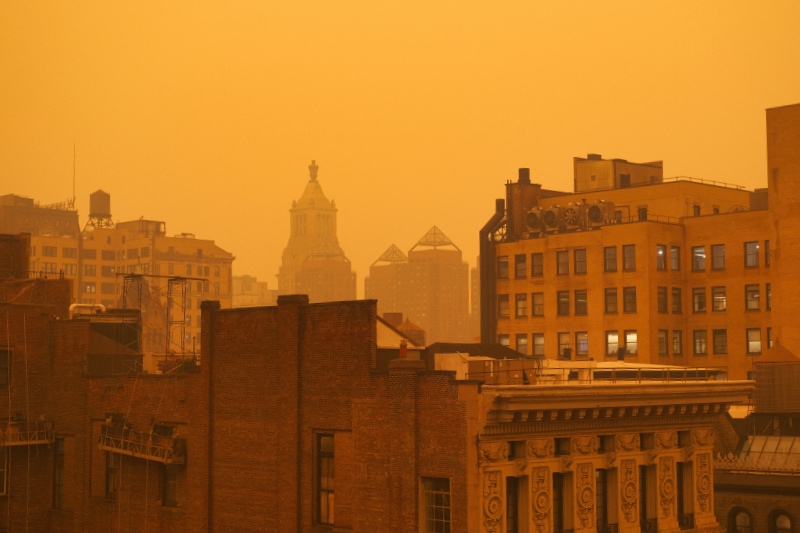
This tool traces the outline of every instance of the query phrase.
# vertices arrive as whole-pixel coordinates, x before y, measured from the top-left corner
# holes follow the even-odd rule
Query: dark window
[[[588,332],[575,332],[575,341],[576,357],[588,357]]]
[[[10,375],[11,357],[11,350],[7,349],[0,349],[0,387],[5,388],[9,386],[11,373]]]
[[[597,517],[597,531],[605,531],[608,524],[609,511],[608,482],[607,470],[603,469],[598,469],[595,471],[596,481],[595,479],[596,493]]]
[[[623,311],[626,313],[634,313],[637,311],[636,294],[636,287],[623,287]]]
[[[648,210],[647,207],[640,207],[637,209],[638,221],[647,221],[648,214]]]
[[[712,287],[712,311],[726,311],[727,306],[726,293],[726,288],[723,286]]]
[[[522,254],[517,254],[519,255],[515,255],[515,278],[525,278],[527,273],[526,255]]]
[[[693,334],[694,346],[694,355],[707,355],[707,332],[704,330],[694,330]]]
[[[761,332],[760,328],[749,328],[746,330],[747,348],[747,354],[760,354],[762,351],[761,336]]]
[[[723,329],[717,329],[713,331],[713,353],[721,355],[727,354],[727,330]]]
[[[114,500],[116,499],[119,485],[119,469],[121,456],[118,454],[110,452],[106,452],[106,465],[105,488],[106,498]]]
[[[617,331],[606,331],[606,356],[617,356],[619,348],[619,337]]]
[[[499,294],[498,297],[498,318],[509,318],[509,294]]]
[[[670,246],[670,269],[674,271],[680,271],[680,246]]]
[[[760,294],[759,285],[755,284],[753,285],[745,285],[745,292],[746,310],[760,310]]]
[[[629,245],[623,245],[623,270],[628,271],[634,271],[636,267],[635,245],[631,244]]]
[[[694,205],[693,208],[693,215],[696,216],[700,216],[701,212],[701,206],[699,205]]]
[[[672,335],[672,351],[673,355],[682,355],[682,330],[673,330]]]
[[[739,508],[731,510],[729,517],[728,531],[731,533],[754,533],[752,527],[752,519],[749,513]]]
[[[532,316],[544,316],[544,309],[543,292],[531,293],[532,299]]]
[[[558,291],[557,294],[557,314],[560,316],[568,316],[570,309],[570,295],[569,291]]]
[[[527,317],[527,294],[515,294],[515,318]]]
[[[177,500],[177,483],[178,471],[176,466],[170,465],[164,465],[161,471],[161,497],[163,506],[174,507],[178,505]]]
[[[605,296],[604,300],[605,306],[605,313],[610,314],[614,314],[618,313],[618,307],[617,288],[606,288],[605,291]]]
[[[767,344],[768,349],[773,347],[772,328],[767,326],[766,330]]]
[[[660,245],[656,245],[656,264],[657,270],[666,270],[667,266],[667,249],[666,245],[662,245],[658,244]]]
[[[451,527],[450,480],[446,478],[423,478],[423,499],[425,522],[425,533],[451,533]]]
[[[693,312],[696,313],[706,312],[706,291],[705,287],[701,287],[697,288],[692,288],[692,304]]]
[[[575,290],[575,315],[586,315],[588,311],[587,294],[587,290]]]
[[[519,485],[517,477],[507,476],[506,479],[506,533],[519,533],[519,522],[520,518],[519,507]]]
[[[57,257],[57,247],[53,246],[47,246],[43,245],[42,248],[42,256],[45,257]]]
[[[744,243],[745,263],[745,267],[759,267],[759,245],[757,241]]]
[[[318,523],[327,524],[334,524],[334,482],[335,478],[334,463],[334,436],[331,434],[319,434],[317,437],[317,451],[318,455],[317,470],[317,517]]]
[[[552,503],[553,509],[553,531],[557,531],[559,532],[564,530],[565,506],[565,491],[564,474],[558,473],[553,473],[552,477],[553,491]]]
[[[764,244],[764,258],[765,266],[769,267],[771,263],[770,256],[770,241],[765,239]]]
[[[563,359],[567,360],[571,359],[572,355],[572,349],[570,343],[570,334],[567,332],[558,332],[558,355],[559,359]]]
[[[724,244],[719,244],[717,245],[712,245],[711,248],[711,266],[712,270],[720,270],[725,268],[725,248]]]
[[[604,272],[617,272],[617,248],[614,246],[610,247],[604,247]]]
[[[672,314],[682,314],[682,292],[681,288],[673,287],[672,290]]]
[[[705,269],[706,259],[705,246],[696,246],[692,248],[692,271],[704,271]]]
[[[569,274],[568,259],[568,253],[566,250],[556,251],[557,267],[557,275],[564,275]]]
[[[509,271],[508,256],[500,256],[497,260],[497,279],[508,279],[509,275]]]
[[[543,254],[541,253],[531,253],[531,277],[539,277],[543,276],[543,265],[544,267]]]
[[[533,356],[539,356],[544,357],[544,333],[533,333]]]
[[[64,247],[66,248],[62,248],[62,257],[65,258],[77,258],[77,248],[71,247]]]
[[[116,256],[113,250],[102,250],[101,253],[101,259],[104,261],[114,261]]]
[[[659,355],[668,355],[668,330],[658,330],[658,351]]]
[[[0,447],[0,495],[4,496],[8,494],[8,447],[2,446],[4,447]]]
[[[771,284],[767,282],[766,287],[766,310],[771,310]]]
[[[657,309],[659,313],[668,313],[668,291],[667,287],[657,287]]]
[[[101,276],[104,277],[115,277],[116,271],[115,267],[113,266],[101,266]]]
[[[575,249],[574,252],[574,274],[587,274],[587,254],[586,249]]]

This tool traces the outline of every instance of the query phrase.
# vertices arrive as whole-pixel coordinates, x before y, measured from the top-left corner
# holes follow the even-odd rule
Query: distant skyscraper
[[[401,312],[426,331],[428,343],[439,342],[468,342],[474,340],[469,327],[469,266],[462,258],[461,250],[438,229],[435,225],[412,247],[407,256],[394,245],[388,248],[370,268],[370,276],[365,281],[365,298],[378,300],[378,313]]]
[[[337,210],[335,202],[326,198],[317,179],[318,165],[313,161],[309,166],[310,178],[300,199],[294,202],[290,211],[290,237],[282,256],[282,262],[278,275],[278,294],[307,294],[311,303],[330,301],[351,300],[356,298],[356,274],[352,271],[350,262],[339,245],[337,235]]]

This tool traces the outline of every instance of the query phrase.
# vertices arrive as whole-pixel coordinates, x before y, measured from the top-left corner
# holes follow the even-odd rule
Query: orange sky
[[[570,190],[572,182],[572,157],[592,152],[639,162],[664,159],[666,176],[690,176],[757,187],[765,187],[765,108],[800,102],[800,1],[762,2],[429,1],[87,2],[29,2],[13,0],[0,3],[0,194],[15,193],[49,204],[72,197],[73,142],[77,145],[77,205],[84,223],[90,193],[101,188],[110,193],[115,221],[146,218],[166,221],[168,235],[187,232],[213,240],[236,256],[235,274],[250,273],[275,288],[280,255],[288,239],[288,209],[305,187],[310,159],[317,159],[322,189],[339,207],[339,240],[358,274],[359,293],[370,264],[392,243],[407,251],[434,224],[450,237],[473,265],[478,251],[477,234],[519,166],[531,167],[532,179],[548,188]]]

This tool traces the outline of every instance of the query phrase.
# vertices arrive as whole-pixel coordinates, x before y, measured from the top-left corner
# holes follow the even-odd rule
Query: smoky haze
[[[77,153],[76,203],[84,223],[91,191],[109,191],[116,221],[146,218],[166,221],[168,235],[189,231],[235,254],[234,273],[255,275],[273,288],[289,230],[289,209],[305,188],[312,158],[319,164],[319,179],[326,196],[337,203],[339,241],[358,274],[359,295],[370,264],[393,243],[405,252],[435,224],[461,249],[472,266],[478,253],[477,234],[518,167],[531,167],[531,179],[551,189],[572,190],[572,157],[592,152],[637,162],[664,160],[665,177],[687,176],[757,187],[765,187],[764,109],[799,101],[800,2],[528,2],[524,3],[380,2],[212,2],[60,3],[3,2],[0,6],[0,178],[3,194],[15,193],[49,204],[72,197],[73,143]]]

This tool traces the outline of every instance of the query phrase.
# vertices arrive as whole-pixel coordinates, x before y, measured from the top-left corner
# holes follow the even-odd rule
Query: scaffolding
[[[125,425],[105,424],[102,428],[100,439],[100,449],[106,451],[119,454],[162,463],[166,465],[181,465],[186,463],[186,444],[185,439],[166,437],[158,434],[153,431],[147,432],[134,431]]]
[[[55,442],[54,422],[50,421],[38,421],[34,422],[29,425],[23,421],[8,420],[2,429],[2,445],[7,447],[14,446],[49,445]]]

